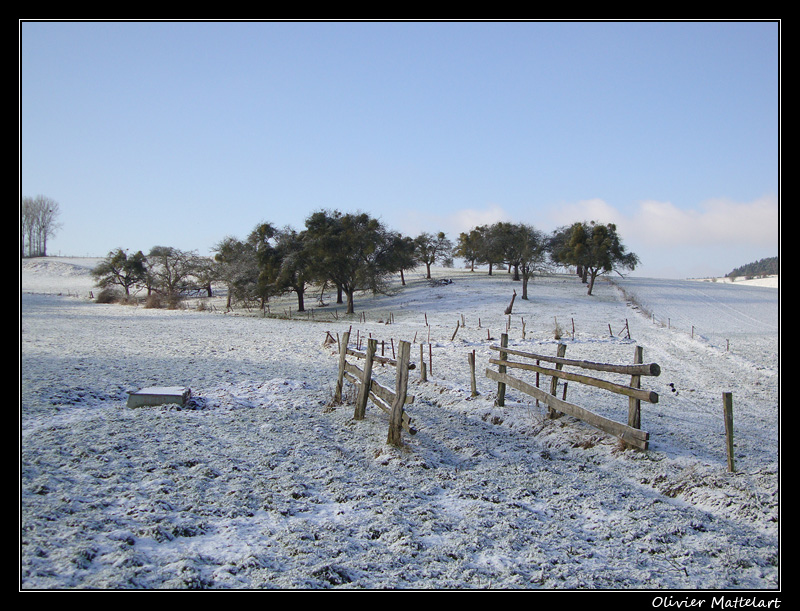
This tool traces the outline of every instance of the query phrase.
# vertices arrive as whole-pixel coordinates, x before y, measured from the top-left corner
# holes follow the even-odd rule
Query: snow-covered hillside
[[[517,297],[511,319],[503,313],[517,285],[506,274],[438,268],[436,275],[453,281],[434,286],[415,271],[389,296],[358,295],[353,318],[331,305],[289,318],[263,317],[254,312],[224,313],[224,294],[174,311],[92,303],[90,270],[96,259],[41,259],[21,262],[20,588],[203,588],[626,589],[775,590],[779,588],[779,294],[777,288],[628,278],[612,284],[599,281],[591,298],[575,276],[538,277],[530,286],[528,302]],[[642,427],[651,434],[649,451],[621,450],[617,440],[570,417],[550,421],[534,400],[509,389],[505,407],[494,406],[496,385],[483,375],[501,334],[509,324],[509,345],[555,355],[557,328],[571,358],[630,364],[638,344],[663,373],[642,383],[659,394],[659,403],[642,405]],[[416,399],[408,409],[418,429],[400,450],[387,445],[388,417],[370,405],[365,421],[352,421],[352,405],[330,406],[337,368],[336,348],[323,342],[350,329],[353,337],[412,342],[412,359],[418,361],[420,343],[433,360],[428,383],[414,369],[409,391]],[[127,392],[153,385],[190,387],[193,399],[188,407],[126,408]],[[625,422],[628,400],[570,383],[570,401]],[[733,392],[737,472],[727,472],[721,393]],[[479,396],[471,398],[468,353],[476,351]],[[289,298],[271,303],[271,313],[289,313],[295,302]]]

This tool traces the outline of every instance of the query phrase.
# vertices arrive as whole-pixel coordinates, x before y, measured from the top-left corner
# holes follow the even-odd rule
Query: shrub
[[[95,299],[96,303],[105,304],[109,304],[116,303],[120,301],[120,294],[116,291],[109,288],[105,288],[100,291]]]
[[[163,308],[161,297],[156,293],[152,293],[147,296],[144,304],[145,308],[158,309]]]

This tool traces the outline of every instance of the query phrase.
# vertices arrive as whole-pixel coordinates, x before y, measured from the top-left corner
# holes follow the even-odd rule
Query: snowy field
[[[189,302],[181,311],[92,303],[90,269],[97,259],[22,260],[20,310],[20,589],[365,589],[692,590],[736,592],[780,589],[779,456],[779,292],[777,288],[712,282],[629,279],[597,283],[592,297],[573,275],[551,275],[531,282],[528,302],[517,297],[511,319],[503,313],[518,285],[505,274],[437,268],[435,275],[453,282],[433,287],[417,269],[391,296],[356,295],[357,316],[349,317],[325,295],[326,306],[290,319],[224,311],[224,295]],[[555,355],[557,328],[571,358],[631,364],[636,346],[643,346],[645,362],[659,363],[662,375],[642,379],[643,386],[660,394],[658,404],[642,404],[642,427],[650,433],[649,451],[623,450],[616,439],[568,416],[551,421],[533,399],[509,389],[505,407],[494,406],[497,385],[484,376],[493,349],[508,324],[509,346]],[[385,342],[412,341],[412,360],[418,361],[421,342],[433,361],[428,383],[411,371],[409,412],[418,430],[400,449],[387,446],[388,416],[370,404],[364,421],[353,421],[353,405],[331,406],[337,367],[336,347],[324,344],[327,334],[338,338],[350,327],[352,341],[369,335]],[[190,405],[127,409],[127,393],[148,386],[185,386],[192,390]],[[570,383],[568,400],[625,423],[627,398]],[[736,473],[727,470],[721,393],[733,393]],[[478,397],[471,397],[468,353],[476,352]],[[286,314],[296,303],[288,297],[269,304],[272,314]],[[393,385],[393,372],[378,369],[377,377]]]

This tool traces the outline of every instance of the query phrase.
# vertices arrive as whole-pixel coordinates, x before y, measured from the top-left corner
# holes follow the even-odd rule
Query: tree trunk
[[[597,276],[598,271],[593,269],[590,273],[589,285],[588,290],[588,295],[592,295],[592,292],[595,280]]]

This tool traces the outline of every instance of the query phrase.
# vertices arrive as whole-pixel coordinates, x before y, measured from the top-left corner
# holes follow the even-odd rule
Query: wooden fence
[[[549,416],[554,418],[564,414],[568,414],[621,439],[628,445],[644,450],[648,448],[649,434],[641,429],[641,402],[658,403],[658,393],[641,389],[641,376],[659,376],[661,367],[654,363],[646,364],[642,362],[642,348],[637,346],[634,357],[634,363],[629,365],[618,365],[568,359],[564,357],[567,344],[559,343],[556,356],[547,356],[508,348],[508,335],[503,333],[500,346],[490,346],[494,350],[499,351],[499,358],[488,360],[492,364],[498,365],[498,372],[487,368],[485,376],[498,382],[497,405],[504,406],[506,385],[547,404]],[[567,380],[607,390],[628,397],[628,424],[623,424],[609,419],[566,401]],[[630,385],[619,384],[580,373],[574,373],[562,370],[565,365],[587,370],[631,375]],[[536,372],[536,383],[532,384],[507,374],[508,368]],[[539,374],[550,376],[550,387],[548,392],[539,388]],[[562,399],[556,396],[558,379],[565,380]],[[536,364],[509,360],[509,355],[535,360]],[[554,363],[556,367],[541,367],[540,361]]]
[[[354,414],[355,421],[364,419],[368,400],[372,399],[373,403],[390,416],[389,431],[387,442],[396,446],[402,445],[402,428],[413,435],[417,431],[413,428],[411,419],[405,410],[405,405],[414,402],[414,397],[407,394],[408,386],[409,369],[413,369],[414,365],[410,363],[410,342],[400,340],[396,359],[377,355],[377,340],[368,338],[365,352],[349,348],[350,331],[344,333],[339,348],[339,368],[334,400],[339,404],[342,400],[342,392],[345,378],[355,383],[358,388]],[[393,366],[395,371],[395,390],[391,390],[374,379],[375,363],[383,366],[388,365]],[[347,361],[348,355],[364,361],[363,368]]]

